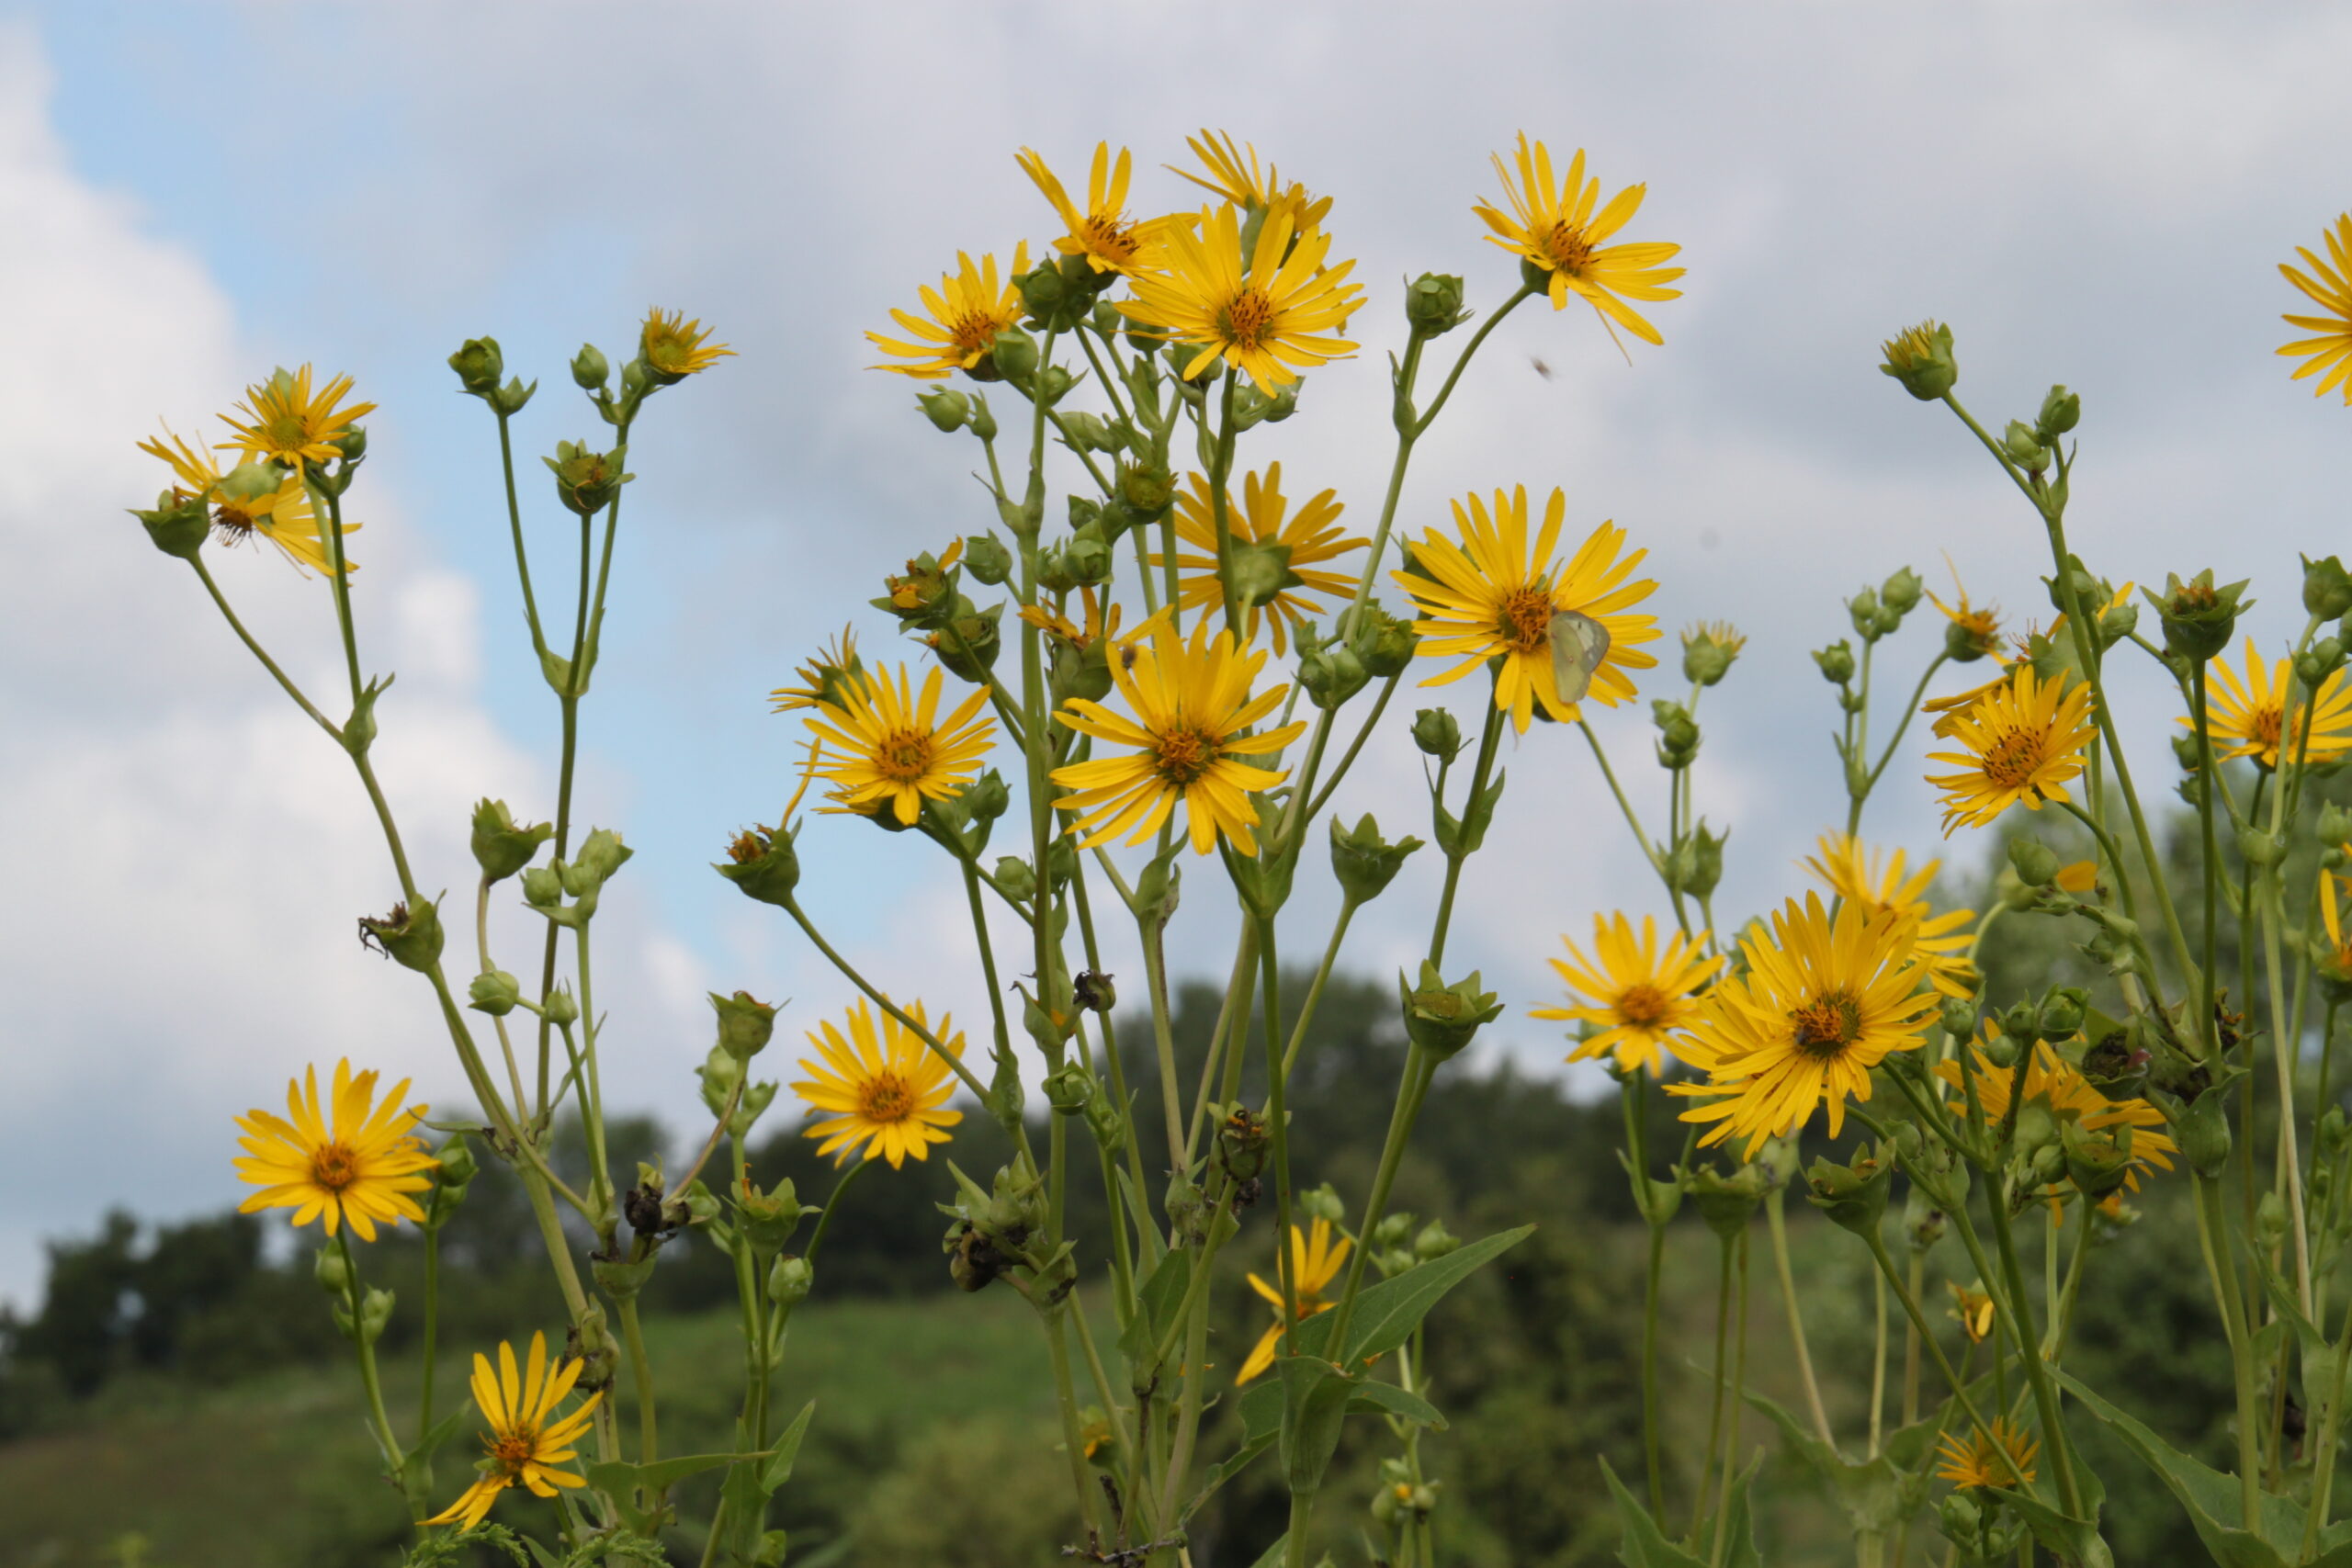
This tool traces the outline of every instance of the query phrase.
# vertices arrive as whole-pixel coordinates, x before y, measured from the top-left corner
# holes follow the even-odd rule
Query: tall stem
[[[1776,1186],[1767,1198],[1765,1205],[1784,1313],[1788,1322],[1800,1380],[1817,1437],[1826,1445],[1836,1446],[1814,1371],[1790,1260],[1784,1210],[1785,1188]]]

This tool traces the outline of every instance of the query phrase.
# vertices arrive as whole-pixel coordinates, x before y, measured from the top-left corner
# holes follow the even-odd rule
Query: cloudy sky
[[[381,406],[356,513],[368,666],[399,671],[379,753],[426,886],[470,886],[463,814],[485,792],[537,816],[552,805],[553,705],[531,668],[508,560],[491,423],[441,363],[463,337],[492,332],[542,394],[517,426],[527,455],[599,428],[563,373],[583,338],[616,352],[651,301],[704,317],[741,355],[653,405],[637,440],[606,653],[588,710],[582,807],[640,850],[608,902],[598,999],[612,1011],[608,1098],[690,1122],[708,987],[788,997],[801,1026],[848,998],[803,945],[705,870],[730,830],[781,806],[793,730],[760,699],[844,618],[887,640],[864,602],[896,560],[980,525],[967,446],[934,434],[860,338],[955,255],[1054,232],[1012,153],[1025,143],[1076,171],[1098,137],[1136,148],[1144,208],[1185,198],[1160,164],[1203,124],[1232,130],[1337,202],[1330,226],[1369,291],[1361,358],[1314,377],[1301,414],[1262,445],[1301,490],[1330,485],[1369,523],[1387,461],[1383,353],[1400,340],[1399,281],[1424,269],[1464,273],[1480,308],[1513,284],[1468,207],[1498,192],[1486,156],[1522,128],[1650,192],[1634,235],[1681,243],[1688,296],[1654,312],[1668,343],[1621,360],[1588,312],[1524,311],[1502,328],[1419,457],[1402,521],[1418,528],[1472,485],[1566,486],[1575,526],[1613,516],[1649,551],[1665,624],[1730,617],[1753,641],[1707,719],[1699,806],[1735,829],[1724,908],[1776,900],[1832,807],[1831,705],[1804,652],[1843,633],[1842,598],[1900,565],[2042,617],[2033,519],[1951,423],[1876,374],[1877,341],[1929,312],[1956,323],[1969,401],[1988,422],[2031,412],[2052,379],[2084,394],[2075,538],[2099,570],[2144,580],[2211,564],[2256,579],[2264,638],[2292,630],[2296,552],[2337,550],[2350,412],[2307,397],[2271,354],[2292,299],[2273,268],[2346,206],[2335,80],[2352,25],[2316,8],[1348,6],[0,6],[0,280],[17,347],[0,366],[0,1137],[21,1185],[0,1222],[0,1296],[37,1286],[41,1237],[85,1228],[107,1205],[185,1214],[232,1199],[231,1118],[308,1063],[350,1053],[448,1097],[458,1081],[423,987],[358,948],[352,918],[391,901],[390,873],[347,767],[266,685],[177,569],[122,513],[160,482],[131,444],[163,419],[191,432],[277,362],[347,370]],[[1453,947],[1514,1005],[1492,1048],[1553,1062],[1544,956],[1596,908],[1657,903],[1580,746],[1555,730],[1514,748],[1497,852],[1473,864]],[[982,1016],[958,890],[915,844],[828,821],[810,829],[811,903],[878,979]],[[218,568],[290,670],[320,690],[338,678],[323,592],[250,552]],[[1351,962],[1390,970],[1418,949],[1435,877],[1421,864],[1360,926]],[[1400,735],[1374,747],[1338,807],[1417,827],[1419,773]],[[1939,839],[1913,746],[1871,808],[1871,837],[1932,853]],[[2164,690],[2125,685],[2153,792],[2167,779]],[[1218,966],[1230,922],[1199,876],[1182,963]],[[1600,728],[1645,792],[1645,714],[1626,709]],[[1919,619],[1891,657],[1915,674],[1938,633]],[[1307,892],[1292,942],[1319,945],[1326,898]],[[558,547],[556,509],[526,473],[537,536]],[[501,927],[516,970],[529,931]]]

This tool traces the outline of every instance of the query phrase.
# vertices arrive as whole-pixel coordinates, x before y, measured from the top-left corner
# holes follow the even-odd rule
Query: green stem
[[[409,1505],[413,1520],[424,1517],[422,1500],[414,1496],[404,1458],[387,1415],[374,1348],[363,1321],[364,1302],[356,1256],[350,1247],[348,1227],[338,1228],[334,1239],[345,1267],[345,1306],[372,1427],[382,1452],[390,1477]]]
[[[341,728],[323,716],[259,644],[239,618],[198,555],[186,558],[233,632],[284,691],[310,718],[340,744],[343,737]]]
[[[1836,1447],[1814,1370],[1790,1260],[1784,1210],[1786,1188],[1776,1186],[1766,1199],[1766,1213],[1784,1313],[1788,1322],[1799,1376],[1816,1435],[1825,1445]]]
[[[1738,1236],[1736,1269],[1737,1326],[1735,1348],[1730,1416],[1720,1477],[1713,1539],[1710,1553],[1710,1568],[1723,1568],[1729,1547],[1728,1522],[1730,1499],[1744,1416],[1744,1394],[1749,1300],[1747,1268],[1748,1249],[1747,1233],[1744,1228]]]
[[[1733,1260],[1736,1235],[1719,1235],[1718,1283],[1714,1339],[1711,1378],[1712,1393],[1708,1438],[1702,1458],[1702,1466],[1692,1505],[1692,1519],[1688,1538],[1695,1544],[1703,1539],[1713,1495],[1713,1471],[1722,1448],[1733,1286]]]
[[[2243,1522],[2248,1530],[2256,1529],[2260,1518],[2260,1435],[2249,1333],[2236,1283],[2218,1183],[2192,1171],[2201,1248],[2222,1314],[2232,1357],[2237,1417],[2238,1465]]]
[[[653,1372],[644,1343],[634,1292],[616,1297],[617,1311],[631,1370],[634,1393],[639,1409],[639,1463],[651,1463],[659,1458],[657,1407]]]
[[[421,1352],[422,1367],[418,1428],[420,1444],[433,1427],[437,1341],[440,1251],[439,1245],[440,1227],[436,1224],[424,1227],[424,1301]]]

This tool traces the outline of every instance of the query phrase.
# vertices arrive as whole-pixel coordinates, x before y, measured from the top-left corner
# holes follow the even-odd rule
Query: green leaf
[[[1786,1444],[1827,1483],[1835,1501],[1855,1531],[1886,1535],[1898,1527],[1904,1512],[1904,1476],[1887,1452],[1861,1463],[1851,1461],[1807,1430],[1791,1412],[1762,1394],[1744,1390],[1747,1402],[1768,1416],[1780,1429]]]
[[[2094,1416],[2109,1427],[2149,1466],[2183,1506],[2206,1549],[2223,1568],[2278,1568],[2300,1556],[2305,1510],[2290,1499],[2261,1493],[2257,1529],[2245,1529],[2238,1479],[2220,1472],[2173,1448],[2145,1426],[2098,1395],[2075,1377],[2055,1368],[2052,1375]]]
[[[757,1453],[712,1453],[681,1456],[647,1464],[602,1461],[589,1463],[584,1470],[591,1485],[616,1497],[639,1487],[658,1492],[686,1477],[730,1464],[750,1464],[771,1457],[772,1451]]]
[[[1722,1568],[1762,1568],[1762,1558],[1754,1540],[1750,1504],[1750,1487],[1761,1466],[1764,1455],[1760,1450],[1735,1483],[1727,1510],[1717,1519],[1712,1521],[1704,1540],[1711,1545],[1718,1529],[1729,1537]]]
[[[772,1495],[787,1482],[792,1472],[797,1452],[813,1413],[815,1400],[811,1399],[804,1404],[793,1421],[778,1439],[775,1448],[761,1472],[760,1483],[763,1492]]]
[[[1347,1408],[1349,1414],[1379,1413],[1399,1416],[1436,1430],[1447,1430],[1448,1423],[1440,1412],[1423,1398],[1396,1384],[1367,1379],[1353,1392]]]
[[[1990,1488],[1986,1490],[2008,1502],[2025,1520],[2036,1540],[2063,1562],[2086,1568],[2112,1568],[2113,1555],[2099,1534],[2096,1521],[2102,1498],[2097,1495],[2097,1479],[2087,1469],[2078,1471],[2078,1482],[2092,1493],[2085,1500],[2092,1518],[2086,1520],[2065,1514],[2054,1502],[2027,1489]]]
[[[1262,1431],[1250,1430],[1241,1447],[1227,1459],[1209,1470],[1193,1498],[1186,1504],[1179,1518],[1180,1524],[1190,1517],[1216,1491],[1251,1463],[1274,1443],[1279,1430],[1280,1392],[1277,1386],[1269,1383],[1264,1390],[1274,1394],[1273,1404],[1275,1415],[1272,1426]],[[1250,1401],[1245,1398],[1241,1404],[1246,1420],[1249,1413]]]
[[[1527,1225],[1483,1238],[1363,1290],[1356,1301],[1345,1363],[1356,1367],[1402,1346],[1441,1298],[1484,1264],[1532,1235],[1535,1226]],[[1302,1357],[1319,1358],[1327,1352],[1331,1314],[1323,1314],[1298,1326],[1292,1337]]]
[[[1275,1365],[1283,1403],[1278,1446],[1288,1488],[1295,1499],[1314,1496],[1335,1451],[1351,1397],[1362,1384],[1329,1361],[1309,1356],[1278,1357]]]
[[[1253,1564],[1251,1568],[1282,1568],[1286,1549],[1287,1534],[1286,1530],[1283,1535],[1276,1538]]]
[[[1158,1369],[1148,1364],[1175,1321],[1191,1281],[1195,1255],[1190,1247],[1170,1250],[1147,1278],[1138,1293],[1138,1309],[1118,1341],[1132,1373],[1138,1379],[1148,1380],[1157,1375]]]
[[[1669,1540],[1647,1511],[1620,1480],[1604,1456],[1599,1459],[1606,1482],[1616,1503],[1623,1532],[1619,1559],[1628,1568],[1708,1568],[1704,1559],[1692,1555]]]

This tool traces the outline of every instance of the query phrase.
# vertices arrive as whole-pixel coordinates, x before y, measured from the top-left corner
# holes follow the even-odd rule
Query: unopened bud
[[[1411,733],[1416,746],[1425,754],[1448,762],[1462,750],[1463,740],[1458,723],[1450,711],[1442,708],[1425,708],[1416,713]]]
[[[1855,659],[1850,646],[1842,640],[1814,652],[1812,656],[1826,680],[1835,684],[1846,684],[1852,679],[1856,667]]]
[[[992,532],[964,538],[964,568],[972,579],[987,586],[1001,585],[1009,578],[1014,561],[1010,550]]]
[[[1406,311],[1409,326],[1417,336],[1427,338],[1441,335],[1468,319],[1463,309],[1464,281],[1458,276],[1424,273],[1407,287]]]
[[[771,1039],[777,1009],[756,1000],[741,989],[729,997],[707,993],[716,1012],[718,1047],[739,1060],[747,1061],[764,1048]]]
[[[2080,398],[2062,385],[2052,387],[2046,396],[2037,419],[2035,432],[2038,438],[2045,445],[2053,443],[2055,438],[2074,429],[2078,422],[2080,413]]]
[[[477,803],[470,822],[470,847],[486,880],[494,884],[523,870],[554,832],[551,824],[515,824],[505,802],[485,799]]]
[[[462,392],[489,400],[495,392],[504,372],[501,347],[493,337],[468,340],[448,357],[447,363],[459,378]]]
[[[767,1280],[767,1292],[770,1299],[779,1305],[790,1307],[806,1299],[813,1287],[813,1267],[803,1258],[791,1255],[779,1255],[770,1269]]]
[[[478,975],[469,986],[469,1008],[495,1017],[502,1017],[512,1011],[520,1000],[520,985],[514,976],[503,970],[490,970]]]
[[[605,355],[594,344],[584,344],[570,364],[570,370],[575,384],[582,389],[593,392],[605,389],[609,378],[609,365]]]
[[[2007,423],[2001,443],[2003,452],[2014,465],[2030,473],[2039,473],[2049,465],[2050,453],[2032,429],[2018,421],[2013,420]]]

